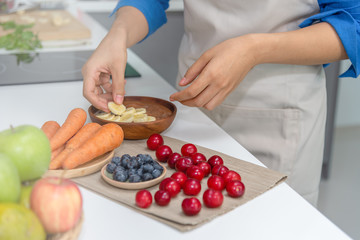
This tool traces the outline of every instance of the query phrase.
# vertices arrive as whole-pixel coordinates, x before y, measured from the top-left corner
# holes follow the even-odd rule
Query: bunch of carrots
[[[68,115],[62,126],[61,126],[55,121],[46,121],[41,128],[49,139],[52,152],[51,161],[48,169],[52,170],[61,168],[64,169],[73,169],[80,165],[88,162],[95,158],[120,146],[123,141],[124,135],[122,128],[118,125],[114,123],[109,123],[102,126],[97,123],[89,123],[85,124],[87,117],[86,111],[80,108],[74,108]]]

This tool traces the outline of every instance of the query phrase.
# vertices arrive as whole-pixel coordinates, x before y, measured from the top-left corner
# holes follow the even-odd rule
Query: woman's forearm
[[[300,65],[312,65],[328,63],[348,58],[340,39],[332,26],[326,22],[322,22],[308,27],[288,32],[261,34],[252,34],[248,37],[254,41],[253,49],[254,47],[255,56],[254,56],[256,64],[265,63],[297,64]]]
[[[108,34],[109,35],[114,37],[115,39],[124,38],[126,45],[125,47],[130,47],[145,38],[149,30],[147,21],[144,15],[137,9],[133,7],[129,6],[125,6],[120,8],[116,13],[116,18]]]

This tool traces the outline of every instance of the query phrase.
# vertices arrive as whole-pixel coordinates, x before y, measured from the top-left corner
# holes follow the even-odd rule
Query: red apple
[[[38,217],[47,233],[51,234],[56,233],[65,232],[71,229],[76,225],[80,218],[82,213],[82,198],[81,193],[77,185],[69,179],[64,179],[57,177],[47,177],[39,180],[34,185],[30,198],[30,207]]]

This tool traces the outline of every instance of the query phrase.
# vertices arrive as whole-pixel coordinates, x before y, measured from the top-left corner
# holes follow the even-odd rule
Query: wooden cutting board
[[[13,21],[19,24],[35,24],[31,29],[34,33],[37,33],[40,40],[43,41],[71,40],[87,39],[91,38],[91,31],[82,23],[72,15],[68,12],[64,10],[38,10],[34,11],[29,11],[21,14],[17,13],[9,14],[0,16],[0,22]],[[0,26],[0,37],[10,32],[8,31],[4,31]]]

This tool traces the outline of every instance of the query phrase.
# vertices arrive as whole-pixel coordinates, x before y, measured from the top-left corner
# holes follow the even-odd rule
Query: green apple
[[[16,165],[21,181],[31,180],[39,178],[47,171],[51,157],[51,150],[49,141],[44,132],[40,129],[34,126],[28,125],[22,125],[17,127],[8,129],[0,132],[0,152],[8,156]]]
[[[1,153],[0,154],[0,202],[17,202],[19,198],[20,194],[21,184],[19,176],[17,169],[15,165],[10,159],[10,158],[5,155]]]
[[[28,184],[24,185],[24,183],[21,187],[19,202],[19,204],[20,204],[28,208],[30,208],[30,198],[33,187],[33,184]]]

